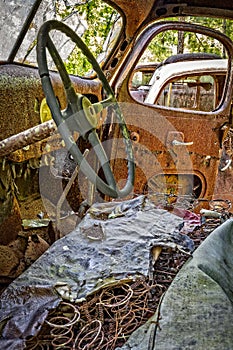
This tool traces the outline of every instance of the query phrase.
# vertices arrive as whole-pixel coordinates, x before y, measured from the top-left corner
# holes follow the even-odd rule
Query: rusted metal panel
[[[17,134],[38,124],[41,123],[40,116],[40,105],[44,97],[40,80],[37,68],[27,66],[12,64],[4,64],[0,66],[0,109],[1,121],[0,140],[5,139],[12,135]],[[99,83],[92,80],[87,80],[72,76],[72,80],[75,87],[78,92],[84,94],[90,94],[94,95],[99,99],[101,95],[101,88]],[[54,86],[56,95],[62,108],[65,108],[66,104],[66,99],[64,89],[59,75],[55,73],[51,73],[52,82]]]
[[[154,0],[130,0],[126,1],[122,0],[107,0],[106,2],[115,7],[120,8],[125,17],[126,21],[126,25],[125,30],[127,38],[128,37],[132,37],[140,26],[143,23],[150,13],[153,5],[154,4]]]
[[[159,109],[156,111],[150,108],[143,106],[138,106],[132,109],[132,104],[123,104],[122,108],[133,142],[133,149],[136,166],[136,171],[134,191],[135,194],[143,193],[147,187],[148,181],[154,176],[161,174],[196,174],[200,180],[201,186],[199,195],[210,199],[214,191],[216,178],[218,171],[218,167],[221,155],[221,147],[220,143],[219,130],[226,118],[212,119],[207,115],[202,118],[191,118],[184,113],[174,111],[170,112]],[[114,141],[112,149],[115,161],[114,162],[115,172],[118,180],[126,178],[127,168],[124,161],[125,155],[124,145],[120,140]],[[185,135],[184,141],[187,142],[187,146],[172,145],[172,140],[177,138],[179,142],[180,134]],[[212,131],[216,128],[216,132]]]

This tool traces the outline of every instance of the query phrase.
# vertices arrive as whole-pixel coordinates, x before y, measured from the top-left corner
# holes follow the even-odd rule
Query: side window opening
[[[129,90],[132,97],[138,102],[163,107],[209,112],[217,109],[223,96],[225,79],[226,77],[228,64],[226,50],[224,46],[219,40],[201,33],[192,32],[191,30],[181,31],[172,29],[172,30],[161,32],[152,39],[144,51],[131,77]],[[182,35],[183,41],[182,53],[177,54],[178,48],[178,40]],[[150,75],[147,74],[147,67],[150,66]],[[159,55],[157,48],[162,48]]]

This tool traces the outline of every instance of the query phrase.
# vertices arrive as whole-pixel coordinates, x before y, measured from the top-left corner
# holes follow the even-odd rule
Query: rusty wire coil
[[[72,329],[70,332],[70,335],[65,335],[54,337],[51,342],[51,345],[56,349],[64,349],[65,346],[72,345],[72,340],[74,335]]]
[[[50,335],[53,337],[58,337],[67,335],[72,329],[72,325],[69,327],[52,327],[50,331]],[[65,321],[69,320],[68,318],[64,317],[57,317],[57,320],[61,319],[62,322],[65,318]],[[48,321],[47,324],[51,325],[50,321],[49,323]]]
[[[104,288],[90,297],[84,302],[77,304],[73,304],[70,302],[61,302],[58,308],[50,313],[46,320],[42,329],[40,341],[40,333],[35,339],[34,348],[33,348],[30,340],[27,345],[27,349],[38,349],[38,344],[44,344],[47,334],[47,344],[52,345],[54,349],[78,349],[87,350],[91,349],[102,350],[113,349],[120,343],[124,343],[128,336],[152,315],[163,292],[160,286],[151,285],[145,280],[142,279],[126,283],[119,282],[118,285]],[[151,295],[151,290],[157,288],[155,292],[156,296],[153,300],[153,308],[148,305]]]
[[[100,295],[100,299],[99,303],[103,305],[104,307],[111,308],[118,307],[126,304],[131,298],[133,294],[133,291],[130,286],[126,283],[120,286],[121,290],[121,293],[123,292],[123,294],[120,294],[118,289],[118,295],[114,294],[114,290],[113,288],[103,289],[103,290]]]
[[[99,347],[102,343],[104,339],[104,334],[102,331],[102,322],[98,320],[93,320],[90,324],[86,324],[81,330],[76,337],[74,343],[74,348],[77,349],[83,350],[90,349],[90,347],[98,349]]]
[[[70,308],[73,315],[72,319],[68,318],[70,317],[60,316],[55,316],[51,318],[50,318],[49,322],[48,320],[44,321],[51,327],[55,328],[67,328],[73,325],[79,321],[80,317],[80,313],[79,311],[73,304],[69,303],[63,301],[62,303],[61,301],[60,307],[61,309],[65,307],[66,307]]]

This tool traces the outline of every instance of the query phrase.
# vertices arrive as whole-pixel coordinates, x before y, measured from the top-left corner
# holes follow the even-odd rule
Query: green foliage
[[[221,56],[224,56],[224,50],[222,45],[217,41],[212,38],[202,37],[197,39],[197,35],[192,34],[189,38],[189,43],[190,49],[194,49],[199,51],[200,52],[205,52],[217,54]],[[198,17],[194,19],[195,23],[211,28],[212,28],[227,35],[228,36],[232,39],[233,37],[232,33],[233,25],[232,21],[220,19],[221,18],[218,18]],[[191,23],[193,20],[191,17],[190,19]]]
[[[169,31],[163,32],[158,35],[152,40],[143,56],[142,57],[141,62],[151,61],[157,62],[161,62],[168,57],[179,52],[178,41],[178,31]],[[224,49],[220,42],[212,38],[201,35],[194,33],[190,33],[186,32],[183,36],[184,51],[192,53],[197,52],[206,52],[219,55],[224,58],[225,54]],[[223,20],[218,18],[196,17],[189,17],[187,18],[175,19],[175,22],[179,20],[197,24],[218,30],[233,39],[233,22],[228,20]]]
[[[102,51],[104,42],[113,24],[116,19],[117,13],[116,11],[101,0],[90,0],[81,6],[77,6],[77,10],[81,18],[86,21],[86,29],[82,37],[82,39],[96,58]],[[76,47],[73,51],[68,60],[66,67],[69,73],[82,76],[86,74],[92,67],[85,56],[83,56],[82,52]]]
[[[68,18],[72,11],[76,11],[81,19],[85,22],[86,29],[82,37],[83,40],[96,58],[102,52],[104,43],[108,34],[117,18],[118,15],[116,11],[101,0],[79,0],[76,5],[72,6],[67,5],[69,1],[55,0],[54,4],[56,12],[63,19]],[[217,54],[223,56],[225,55],[222,45],[214,39],[194,33],[185,33],[178,39],[178,31],[167,31],[161,33],[154,38],[149,45],[146,51],[141,58],[141,62],[160,62],[173,54],[183,52],[183,46],[185,52],[205,52]],[[223,20],[218,18],[196,17],[189,17],[185,18],[174,18],[170,20],[179,21],[184,21],[194,23],[212,28],[221,31],[233,39],[233,23],[228,20]],[[79,49],[76,46],[65,65],[69,73],[82,76],[92,69],[91,65]]]
[[[154,40],[152,40],[142,58],[141,61],[144,62],[148,61],[153,62],[160,62],[162,61],[169,56],[173,54],[174,45],[177,46],[177,31],[168,31],[158,34]]]

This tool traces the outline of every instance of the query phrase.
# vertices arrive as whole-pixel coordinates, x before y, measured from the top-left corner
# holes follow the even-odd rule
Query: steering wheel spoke
[[[57,125],[59,131],[65,142],[67,148],[82,171],[92,183],[94,183],[97,189],[104,194],[114,198],[123,197],[129,194],[132,190],[134,182],[134,173],[135,169],[133,157],[132,146],[128,131],[122,114],[113,92],[104,74],[96,60],[85,44],[77,34],[70,28],[63,23],[55,20],[51,20],[44,23],[39,30],[37,41],[37,56],[39,71],[44,92],[54,120]],[[102,84],[107,96],[104,100],[92,104],[86,96],[76,93],[64,64],[58,52],[49,35],[51,30],[57,30],[65,34],[76,44],[92,65],[98,76]],[[128,174],[126,184],[123,189],[118,189],[109,161],[99,138],[96,132],[98,125],[98,114],[111,105],[115,112],[125,143],[128,168]],[[61,111],[52,86],[47,61],[46,50],[47,48],[57,68],[62,80],[66,94],[67,100],[67,106],[65,110]],[[74,131],[77,131],[84,139],[88,139],[94,150],[97,156],[106,180],[101,179],[83,156],[72,136]]]
[[[96,112],[97,113],[110,106],[115,105],[113,104],[117,103],[115,97],[109,96],[111,97],[109,97],[104,100],[100,101],[96,103],[93,103],[93,107],[95,108]]]

